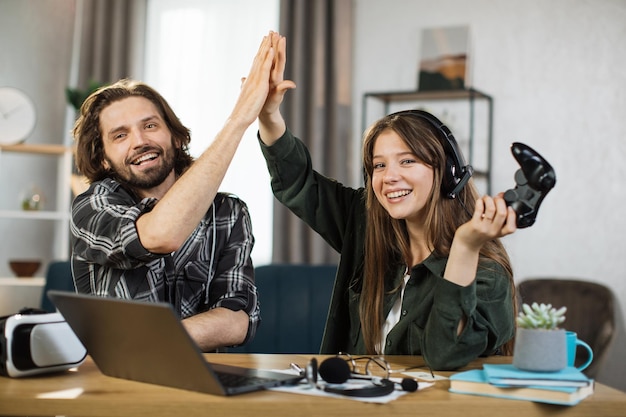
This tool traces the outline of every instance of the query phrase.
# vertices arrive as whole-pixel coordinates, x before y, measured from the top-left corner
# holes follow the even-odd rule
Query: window
[[[148,0],[144,80],[159,91],[168,101],[181,120],[191,131],[190,153],[197,157],[211,142],[229,115],[238,97],[241,78],[247,75],[262,37],[270,30],[278,30],[279,0]],[[256,122],[247,130],[219,190],[233,193],[246,201],[250,211],[256,243],[252,255],[255,265],[270,264],[272,249],[272,197],[269,176],[256,137],[257,127]]]

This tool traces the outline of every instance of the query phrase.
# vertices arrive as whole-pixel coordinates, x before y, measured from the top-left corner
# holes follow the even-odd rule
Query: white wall
[[[557,175],[557,184],[543,202],[535,226],[521,230],[504,240],[513,261],[517,281],[534,276],[577,277],[593,280],[609,286],[615,293],[619,309],[620,331],[613,345],[612,354],[598,377],[599,381],[626,390],[626,355],[623,319],[626,305],[626,262],[624,236],[626,229],[625,202],[626,158],[626,56],[623,45],[626,34],[626,2],[619,0],[540,0],[512,1],[478,0],[441,0],[435,3],[424,0],[355,0],[355,35],[353,96],[355,132],[360,130],[361,101],[363,92],[393,90],[412,90],[416,89],[421,30],[427,28],[470,24],[473,44],[473,86],[494,96],[494,142],[493,191],[504,191],[514,185],[513,173],[519,167],[508,150],[512,141],[524,142],[539,151],[554,167]],[[355,133],[355,143],[361,142],[359,134]]]

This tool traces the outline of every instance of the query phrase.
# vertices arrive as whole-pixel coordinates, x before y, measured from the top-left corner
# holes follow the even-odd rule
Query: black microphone
[[[407,378],[403,378],[401,384],[400,384],[402,388],[404,391],[413,392],[417,391],[418,387],[418,383],[415,379]]]
[[[340,384],[346,381],[351,378],[351,373],[350,368],[348,364],[345,360],[338,357],[334,357],[323,360],[319,367],[319,374],[326,382]]]
[[[320,365],[318,371],[320,376],[327,382],[337,384],[345,383],[349,378],[360,379],[365,379],[374,381],[383,380],[383,378],[379,378],[366,375],[352,374],[348,363],[343,359],[339,357],[334,357],[324,360]],[[410,392],[415,392],[418,388],[418,383],[416,380],[409,378],[402,378],[401,382],[392,381],[394,384],[399,385],[402,390]]]

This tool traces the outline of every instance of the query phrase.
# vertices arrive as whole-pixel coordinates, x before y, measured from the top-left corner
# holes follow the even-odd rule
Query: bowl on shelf
[[[9,260],[9,265],[16,277],[32,277],[39,269],[41,265],[41,261],[34,259],[23,259],[19,260]]]

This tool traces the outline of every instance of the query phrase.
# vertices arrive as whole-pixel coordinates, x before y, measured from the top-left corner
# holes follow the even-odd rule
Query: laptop
[[[117,299],[55,290],[49,290],[47,294],[72,329],[102,373],[114,377],[218,395],[232,395],[296,383],[303,377],[298,375],[207,362],[203,354],[187,332],[169,304]]]

